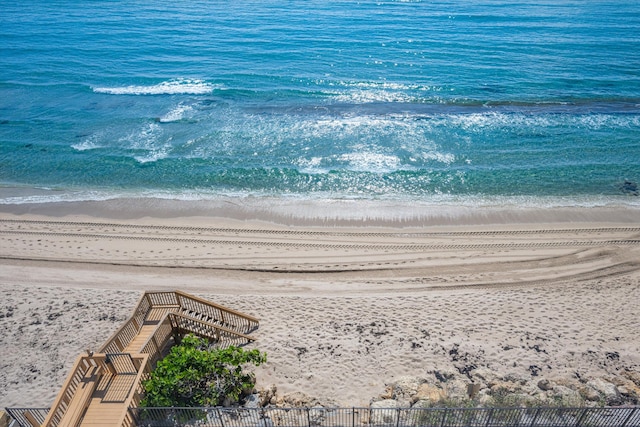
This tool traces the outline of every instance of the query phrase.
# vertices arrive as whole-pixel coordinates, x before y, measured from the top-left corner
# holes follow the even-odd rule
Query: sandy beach
[[[183,290],[261,318],[253,346],[268,353],[268,363],[257,370],[258,388],[276,385],[279,393],[301,392],[322,402],[348,406],[366,405],[384,393],[387,385],[404,376],[424,377],[440,371],[472,382],[474,373],[486,368],[501,376],[555,380],[617,377],[626,372],[640,372],[640,220],[637,211],[601,212],[520,213],[519,221],[506,221],[500,215],[472,220],[388,225],[374,222],[360,226],[285,225],[248,218],[226,219],[201,215],[167,215],[161,218],[141,215],[110,215],[108,209],[96,212],[88,205],[29,211],[4,207],[0,213],[0,407],[42,407],[50,405],[78,353],[98,347],[129,315],[143,290]]]

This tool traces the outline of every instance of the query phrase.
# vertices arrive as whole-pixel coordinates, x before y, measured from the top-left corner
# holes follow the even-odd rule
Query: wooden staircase
[[[208,339],[220,347],[244,345],[255,340],[249,333],[258,328],[259,319],[179,291],[171,292],[145,292],[139,301],[131,316],[107,341],[97,352],[80,356],[41,426],[48,427],[134,426],[135,422],[129,414],[128,407],[137,407],[142,395],[142,383],[165,352],[176,340],[189,333]]]

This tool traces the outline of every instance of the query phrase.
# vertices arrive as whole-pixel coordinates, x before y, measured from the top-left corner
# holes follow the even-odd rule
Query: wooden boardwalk
[[[128,408],[137,406],[142,396],[142,381],[146,379],[157,362],[174,342],[189,332],[207,338],[218,346],[241,345],[254,340],[249,334],[258,327],[258,319],[182,292],[170,292],[146,292],[141,298],[132,315],[102,347],[97,353],[88,353],[79,357],[47,416],[42,424],[34,423],[34,427],[97,427],[134,426],[135,422]]]

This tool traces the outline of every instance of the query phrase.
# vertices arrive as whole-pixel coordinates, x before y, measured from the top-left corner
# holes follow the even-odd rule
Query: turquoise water
[[[560,201],[565,204],[640,204],[640,3],[623,0],[597,1],[341,1],[313,0],[220,2],[215,0],[163,3],[148,0],[99,2],[42,1],[21,2],[3,1],[0,21],[0,203],[106,199],[125,195],[172,198],[265,197],[269,198],[399,200],[426,203],[452,200],[481,205],[489,200]]]

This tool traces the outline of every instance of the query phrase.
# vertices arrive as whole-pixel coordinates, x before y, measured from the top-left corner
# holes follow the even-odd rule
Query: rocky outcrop
[[[524,377],[516,375],[499,375],[489,369],[483,367],[462,374],[456,371],[430,371],[423,377],[402,376],[386,385],[384,392],[370,400],[370,407],[390,409],[403,408],[425,408],[443,406],[515,407],[520,406],[605,406],[640,405],[640,374],[636,372],[624,372],[615,377],[601,378],[542,378],[538,376]],[[247,397],[245,407],[307,407],[315,409],[314,416],[322,417],[323,409],[337,406],[332,402],[321,402],[317,399],[300,392],[279,395],[275,384],[262,389],[257,393]],[[397,417],[397,411],[376,411],[376,416],[382,418],[374,422],[386,424],[393,423],[393,417]]]
[[[481,368],[462,375],[444,375],[431,372],[425,377],[403,377],[392,383],[387,384],[385,392],[372,402],[379,406],[379,401],[387,402],[392,399],[403,407],[466,406],[601,406],[637,405],[640,401],[640,376],[636,373],[627,373],[617,378],[561,379],[533,377],[529,378],[512,375],[500,376],[486,368]]]

